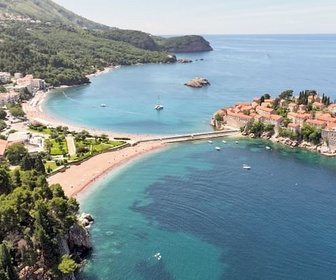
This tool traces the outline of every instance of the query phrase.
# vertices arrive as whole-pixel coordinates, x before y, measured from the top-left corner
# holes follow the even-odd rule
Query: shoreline
[[[122,149],[103,153],[95,156],[77,165],[72,165],[63,172],[59,172],[47,178],[49,185],[59,183],[68,197],[75,197],[81,192],[87,189],[96,181],[114,169],[126,163],[139,156],[153,151],[166,146],[166,143],[151,141],[153,142],[141,142],[134,146],[126,147]],[[48,124],[55,127],[60,126],[67,126],[70,131],[75,131],[79,132],[85,130],[94,135],[106,134],[111,139],[118,137],[124,137],[129,138],[133,141],[136,142],[140,140],[152,139],[154,136],[147,135],[123,133],[93,129],[77,126],[56,118],[43,111],[42,105],[47,95],[46,91],[37,94],[34,98],[25,103],[22,103],[22,108],[25,113],[27,118],[30,122],[39,121],[44,124]]]
[[[42,106],[45,101],[47,97],[48,93],[44,92],[39,92],[41,93],[36,94],[32,99],[25,103],[22,103],[22,108],[26,115],[26,118],[31,122],[36,121],[46,125],[57,126],[65,126],[69,128],[69,131],[73,131],[80,132],[84,130],[88,131],[92,135],[97,135],[106,134],[110,139],[117,138],[129,138],[134,141],[153,139],[153,135],[137,134],[128,133],[120,132],[109,130],[103,130],[81,126],[77,124],[71,123],[53,116],[43,111]],[[155,135],[155,137],[159,137],[164,135]]]
[[[94,183],[108,174],[118,167],[119,167],[142,155],[150,153],[166,146],[166,144],[156,142],[139,143],[137,146],[132,146],[119,150],[108,152],[97,155],[77,165],[72,165],[63,172],[59,172],[47,178],[49,185],[59,183],[67,196],[70,197],[75,197],[81,193],[89,189]]]

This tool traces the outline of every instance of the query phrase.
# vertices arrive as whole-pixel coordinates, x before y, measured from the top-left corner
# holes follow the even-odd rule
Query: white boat
[[[221,141],[225,144],[226,144],[226,141],[224,140]]]
[[[251,169],[251,166],[247,165],[248,164],[243,164],[243,169]]]
[[[240,142],[236,141],[234,142],[237,144]]]
[[[163,109],[163,105],[159,104],[156,104],[154,108],[157,110],[159,110]]]
[[[210,140],[208,140],[208,143],[212,144],[212,141]]]
[[[216,146],[215,149],[218,151],[220,151],[220,147]]]
[[[99,105],[102,107],[106,107],[106,105],[107,104],[103,103]]]
[[[267,146],[266,147],[267,150],[271,150],[271,147]]]
[[[155,104],[154,109],[158,110],[162,110],[164,108],[162,104],[161,105],[160,101],[158,96],[158,101],[156,105]]]

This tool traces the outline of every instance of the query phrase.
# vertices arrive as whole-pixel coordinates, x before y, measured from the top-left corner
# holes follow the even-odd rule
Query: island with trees
[[[216,129],[223,129],[227,126],[241,129],[242,135],[247,135],[251,137],[261,137],[283,143],[294,147],[298,146],[318,151],[326,155],[336,155],[336,103],[331,102],[330,98],[323,94],[321,95],[314,90],[305,90],[300,92],[295,96],[293,90],[285,90],[275,98],[271,98],[270,94],[265,94],[260,97],[255,98],[250,102],[239,102],[233,106],[223,108],[214,113],[211,123]]]

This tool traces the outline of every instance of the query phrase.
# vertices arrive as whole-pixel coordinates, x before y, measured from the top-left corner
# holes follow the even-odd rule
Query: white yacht
[[[248,164],[243,164],[243,169],[251,169],[251,166],[247,165]]]

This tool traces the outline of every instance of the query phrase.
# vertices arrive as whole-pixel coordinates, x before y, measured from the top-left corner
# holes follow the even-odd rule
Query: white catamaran
[[[158,101],[154,108],[154,109],[158,110],[162,110],[164,108],[162,104],[161,105],[160,100],[158,96]]]

